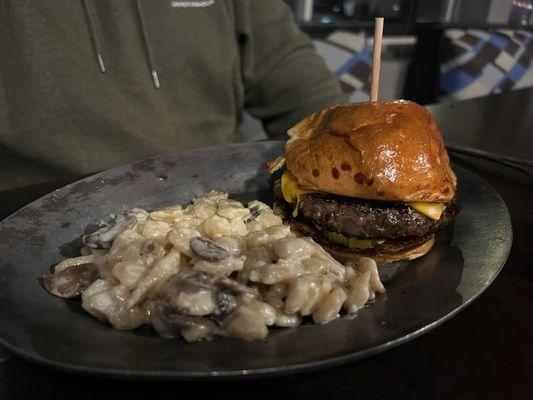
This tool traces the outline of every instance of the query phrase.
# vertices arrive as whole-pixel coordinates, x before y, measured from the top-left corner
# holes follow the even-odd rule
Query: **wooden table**
[[[490,288],[476,301],[452,319],[423,336],[400,347],[358,362],[316,372],[274,379],[199,383],[135,382],[76,376],[41,368],[12,357],[0,348],[0,399],[52,398],[57,399],[115,399],[120,397],[149,399],[194,398],[210,395],[214,398],[249,399],[263,393],[274,399],[296,396],[312,398],[319,396],[334,396],[352,399],[365,398],[433,398],[488,399],[533,398],[533,264],[533,182],[521,173],[495,163],[462,156],[453,157],[453,161],[486,179],[499,191],[509,207],[513,222],[514,244],[506,266]],[[529,89],[460,103],[430,106],[447,140],[492,151],[533,159],[533,90]],[[22,206],[67,182],[55,182],[0,193],[0,219]]]

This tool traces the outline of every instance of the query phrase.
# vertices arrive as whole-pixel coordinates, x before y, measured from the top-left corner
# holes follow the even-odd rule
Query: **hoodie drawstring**
[[[147,31],[142,8],[140,0],[135,0],[141,34],[143,41],[145,50],[145,54],[148,66],[150,70],[152,80],[155,88],[159,90],[160,84],[158,74],[153,59],[149,37]],[[97,61],[99,69],[103,74],[107,71],[103,59],[102,50],[90,10],[88,4],[88,0],[82,0],[82,3],[88,30],[90,35],[93,48]]]
[[[99,68],[102,73],[106,73],[106,68],[103,60],[102,51],[98,36],[95,30],[93,20],[86,0],[82,0],[82,3],[86,21],[87,26],[91,39],[91,40]]]
[[[154,86],[156,89],[160,89],[160,85],[158,76],[153,59],[151,49],[149,38],[144,20],[144,18],[140,0],[136,0],[136,6],[138,14],[141,31],[145,47],[146,54],[148,65],[151,71],[151,74]]]

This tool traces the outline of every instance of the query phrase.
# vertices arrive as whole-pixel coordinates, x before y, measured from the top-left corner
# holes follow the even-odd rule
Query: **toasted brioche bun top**
[[[285,148],[287,167],[297,179],[301,188],[351,197],[378,200],[410,202],[447,202],[455,196],[456,178],[450,167],[449,158],[440,133],[431,115],[424,107],[410,101],[398,100],[330,106],[303,119],[288,131],[290,137]]]

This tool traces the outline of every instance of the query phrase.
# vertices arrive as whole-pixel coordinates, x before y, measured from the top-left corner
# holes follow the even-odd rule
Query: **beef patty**
[[[362,256],[372,257],[381,256],[406,252],[420,246],[431,239],[431,235],[424,237],[419,237],[396,240],[388,240],[380,241],[375,245],[369,248],[361,248],[356,250],[357,253]],[[291,217],[289,212],[286,218],[290,223],[292,230],[304,236],[308,236],[312,238],[321,245],[334,250],[345,251],[351,251],[348,249],[342,245],[331,241],[324,237],[321,232],[309,224],[307,224],[300,219]]]
[[[320,231],[336,232],[363,239],[389,239],[396,240],[406,238],[427,237],[433,234],[440,228],[447,224],[460,209],[454,199],[446,204],[442,217],[437,222],[403,203],[358,199],[320,193],[312,193],[300,196],[298,218],[311,224]],[[287,204],[283,198],[279,185],[274,185],[274,190],[277,200]]]

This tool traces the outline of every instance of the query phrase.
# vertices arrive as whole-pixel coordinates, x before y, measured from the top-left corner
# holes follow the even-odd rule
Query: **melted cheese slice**
[[[444,208],[444,204],[442,203],[408,202],[407,205],[421,213],[434,220],[438,220],[441,218]]]
[[[295,218],[298,214],[298,208],[301,195],[316,192],[302,189],[298,186],[298,182],[295,176],[287,169],[283,174],[281,180],[281,188],[284,199],[290,204],[294,204],[294,208],[292,214]],[[445,206],[441,203],[417,202],[408,202],[407,205],[426,216],[434,220],[439,220],[441,217]]]
[[[281,188],[284,199],[290,204],[294,204],[295,203],[292,215],[295,217],[298,215],[298,211],[300,196],[309,193],[313,193],[313,191],[301,189],[298,185],[298,182],[295,176],[287,169],[283,174],[281,178]]]

